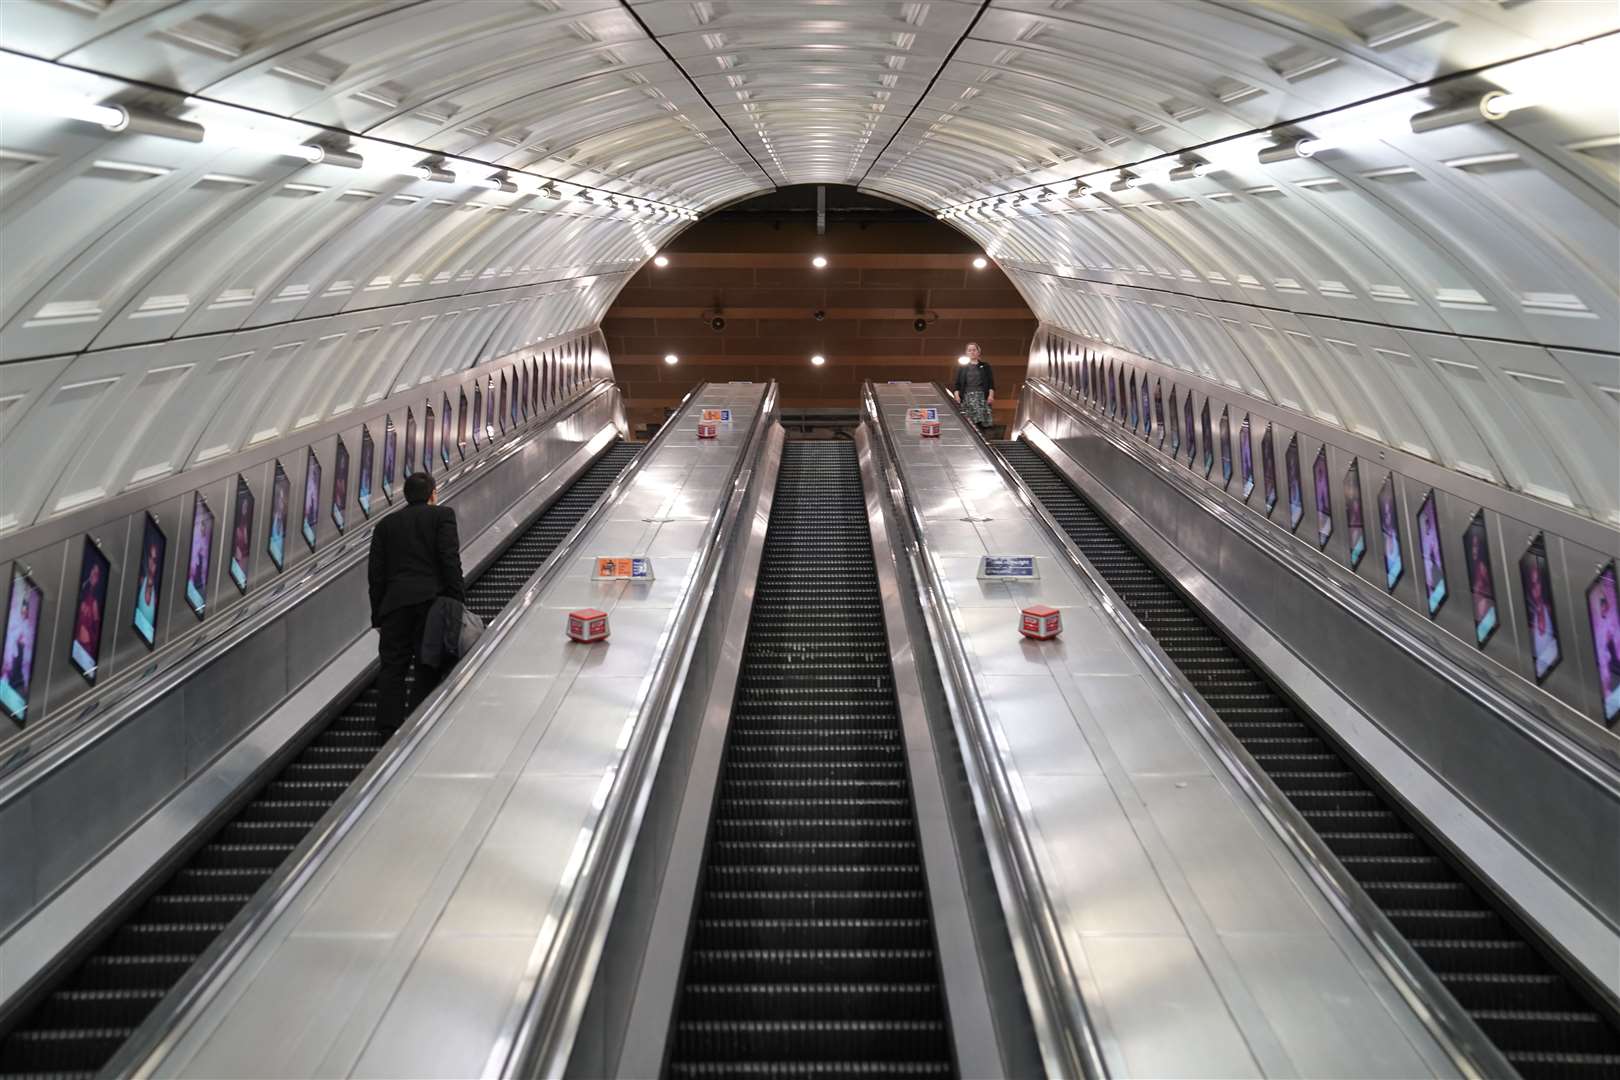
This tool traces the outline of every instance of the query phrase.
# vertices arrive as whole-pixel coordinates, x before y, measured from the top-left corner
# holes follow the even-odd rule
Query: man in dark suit
[[[404,479],[405,508],[383,517],[372,533],[368,571],[372,625],[379,630],[378,724],[386,736],[398,728],[408,713],[406,675],[421,642],[426,617],[435,598],[444,595],[465,603],[458,530],[454,510],[436,505],[436,486],[430,474],[417,472]],[[441,673],[418,664],[419,699],[435,686]]]

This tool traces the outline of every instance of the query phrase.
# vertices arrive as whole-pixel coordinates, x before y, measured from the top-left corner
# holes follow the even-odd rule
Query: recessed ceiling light
[[[811,355],[810,362],[813,366],[819,367],[826,365],[826,358],[820,354]]]
[[[667,256],[660,254],[653,259],[654,265],[660,268],[666,267],[669,263],[669,260]]]
[[[827,264],[827,259],[821,255],[815,255],[811,261],[813,266],[817,268],[824,268]]]
[[[678,356],[672,352],[664,356],[664,362],[668,365],[672,366],[678,364]]]
[[[973,258],[972,265],[975,269],[983,269],[987,267],[988,263],[986,259],[982,256]]]

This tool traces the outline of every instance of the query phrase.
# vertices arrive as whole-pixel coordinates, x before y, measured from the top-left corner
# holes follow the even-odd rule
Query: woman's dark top
[[[991,366],[981,361],[958,367],[954,388],[959,395],[974,391],[989,392],[995,389]]]

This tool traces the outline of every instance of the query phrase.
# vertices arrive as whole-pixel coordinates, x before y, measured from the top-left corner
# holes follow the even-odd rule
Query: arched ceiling
[[[938,213],[987,248],[1047,323],[1131,350],[1604,520],[1620,521],[1614,466],[1620,435],[1617,42],[1615,5],[1561,0],[333,0],[6,0],[0,21],[0,453],[8,463],[0,532],[17,528],[248,446],[268,429],[245,423],[219,436],[219,417],[260,408],[274,382],[276,432],[290,431],[454,370],[595,326],[625,280],[694,215],[784,183],[845,182]],[[1563,81],[1540,107],[1412,135],[1408,116],[1497,87],[1521,93]],[[203,125],[200,143],[64,118],[64,103],[119,105]],[[1394,117],[1380,137],[1261,165],[1259,150]],[[119,449],[69,434],[121,424]],[[1201,162],[1217,171],[1171,180],[1168,167]],[[325,146],[328,158],[313,164],[282,144]],[[20,486],[13,462],[38,474]],[[1124,189],[1120,166],[1144,178]]]

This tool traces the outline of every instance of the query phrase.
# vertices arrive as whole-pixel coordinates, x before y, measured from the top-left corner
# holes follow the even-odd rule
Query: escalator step
[[[668,1074],[677,1077],[945,1077],[953,1072],[884,621],[859,473],[851,445],[788,443],[784,451],[746,638],[707,851],[696,926],[688,952]]]

